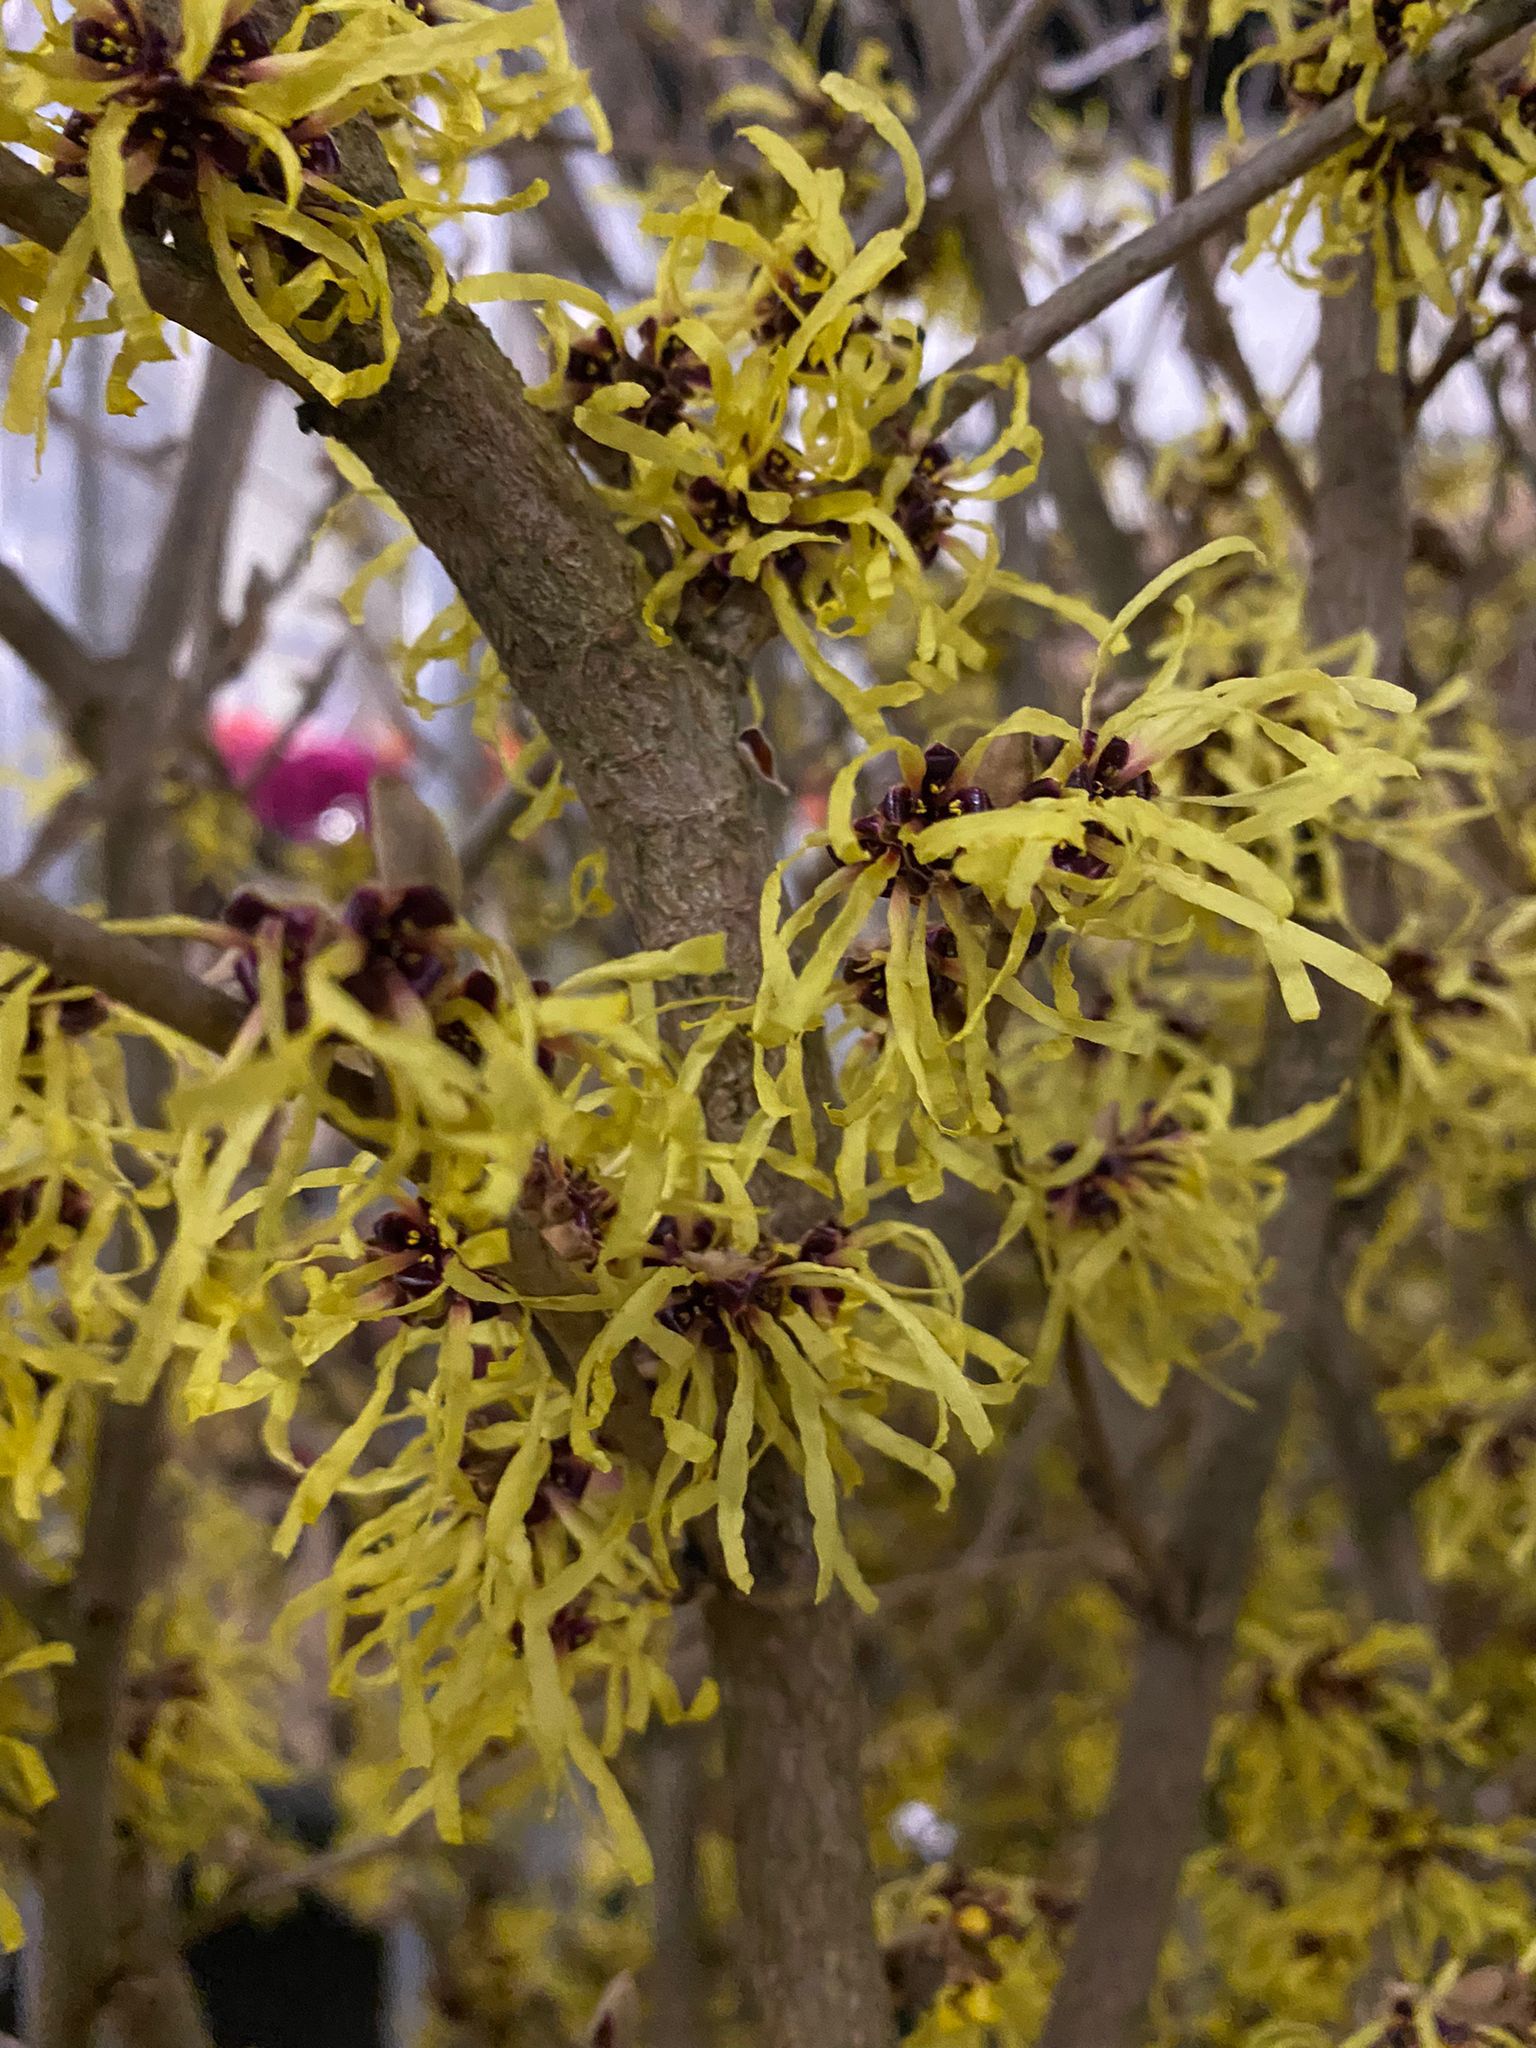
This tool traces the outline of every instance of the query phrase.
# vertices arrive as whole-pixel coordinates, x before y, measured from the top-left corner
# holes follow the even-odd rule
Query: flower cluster
[[[1073,965],[1109,941],[1154,956],[1199,940],[1225,952],[1256,945],[1271,966],[1292,1017],[1318,1015],[1312,969],[1379,1003],[1392,986],[1383,967],[1298,915],[1295,894],[1265,850],[1326,823],[1333,830],[1413,771],[1388,722],[1413,701],[1396,687],[1294,665],[1198,685],[1180,680],[1193,625],[1187,596],[1167,660],[1139,694],[1100,720],[1090,680],[1080,725],[1035,708],[1014,713],[959,753],[947,745],[897,747],[902,774],[870,812],[854,815],[857,780],[873,756],[856,757],[833,785],[827,830],[809,843],[828,847],[836,865],[780,923],[781,868],[764,892],[764,927],[772,934],[754,1024],[764,1116],[788,1124],[801,1171],[815,1172],[798,1044],[839,1000],[872,1045],[849,1065],[836,1185],[844,1205],[863,1201],[866,1161],[873,1155],[889,1179],[925,1190],[938,1169],[962,1171],[953,1141],[998,1134],[993,1048],[997,1015],[1011,1013],[1052,1033],[1128,1051],[1150,1047],[1145,1018],[1088,1016]],[[1182,573],[1224,562],[1247,544],[1218,541],[1159,579],[1111,627],[1100,645],[1100,669],[1125,627]],[[1222,787],[1201,786],[1195,767],[1202,748],[1234,741]],[[1044,974],[1051,1002],[1031,986]]]
[[[848,224],[849,184],[844,169],[812,164],[784,134],[756,125],[742,133],[787,196],[769,229],[714,175],[683,205],[649,211],[641,226],[662,243],[656,296],[624,311],[557,278],[503,274],[466,279],[459,295],[473,302],[512,297],[541,303],[554,354],[551,378],[535,398],[565,416],[623,530],[659,537],[667,562],[647,598],[646,617],[663,637],[686,601],[709,608],[744,590],[760,589],[787,641],[867,739],[884,730],[884,712],[983,664],[965,619],[997,565],[977,508],[1026,486],[1033,474],[1039,439],[1026,420],[1027,381],[1017,365],[994,373],[1009,415],[994,445],[962,456],[939,436],[948,383],[941,377],[919,395],[922,340],[912,321],[881,304],[924,203],[917,152],[889,105],[868,83],[832,74],[820,81],[820,98],[895,154],[906,191],[902,221],[859,244]],[[868,637],[898,598],[911,615],[914,663],[908,680],[863,687],[823,651],[822,638]]]
[[[1380,122],[1365,120],[1370,95],[1383,70],[1395,57],[1420,53],[1445,25],[1467,10],[1458,0],[1372,0],[1372,4],[1314,6],[1264,0],[1271,38],[1249,61],[1276,64],[1293,109],[1300,115],[1340,95],[1353,95],[1363,123],[1358,140],[1251,212],[1244,262],[1271,248],[1298,279],[1326,288],[1331,264],[1367,249],[1373,258],[1381,366],[1397,368],[1399,308],[1411,300],[1424,298],[1446,317],[1491,318],[1479,298],[1494,255],[1509,242],[1524,253],[1536,248],[1536,236],[1523,193],[1536,165],[1531,85],[1519,69],[1462,97],[1454,107],[1428,116],[1413,112]],[[1234,137],[1240,133],[1234,76],[1227,97]]]
[[[6,408],[6,424],[41,434],[55,347],[68,354],[93,266],[101,267],[111,292],[111,324],[123,339],[107,393],[111,410],[134,411],[133,370],[170,354],[159,320],[146,299],[133,249],[133,230],[190,216],[199,226],[236,315],[330,404],[376,392],[389,377],[400,347],[391,276],[391,237],[405,236],[431,270],[420,309],[429,316],[446,302],[449,280],[427,230],[470,204],[456,196],[465,157],[585,99],[551,0],[503,12],[464,0],[427,12],[395,0],[370,0],[315,42],[303,11],[275,41],[253,10],[215,0],[191,0],[169,13],[148,0],[87,0],[29,51],[6,51],[3,74],[13,102],[26,112],[25,141],[90,202],[34,297]],[[389,140],[400,196],[361,192],[347,172],[336,131],[358,112],[372,114]],[[498,59],[511,50],[532,60],[517,86],[503,76]],[[543,188],[532,188],[490,209],[532,204]]]

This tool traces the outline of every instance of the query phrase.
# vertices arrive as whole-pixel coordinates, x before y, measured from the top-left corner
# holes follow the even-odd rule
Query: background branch
[[[1032,363],[1140,285],[1166,270],[1205,240],[1235,225],[1256,205],[1345,147],[1360,133],[1352,96],[1344,94],[1253,152],[1247,160],[1163,216],[1150,227],[1089,265],[1046,299],[980,339],[960,367],[987,365],[1013,355]],[[1397,58],[1381,76],[1369,105],[1373,120],[1398,115],[1420,106],[1426,114],[1448,100],[1474,59],[1536,21],[1536,0],[1485,0],[1446,27],[1421,56]],[[956,417],[984,394],[961,380],[957,382],[949,417]]]
[[[1296,1389],[1337,1330],[1338,1300],[1318,1276],[1327,1272],[1338,1229],[1336,1188],[1351,1159],[1348,1111],[1337,1111],[1328,1124],[1286,1155],[1286,1198],[1264,1237],[1278,1327],[1240,1389],[1247,1403],[1225,1402],[1211,1412],[1191,1455],[1170,1553],[1184,1584],[1192,1634],[1184,1638],[1154,1624],[1144,1634],[1130,1700],[1122,1718],[1115,1781],[1098,1830],[1093,1876],[1042,2036],[1042,2048],[1125,2048],[1140,2037],[1186,1860],[1198,1839],[1207,1756],[1265,1497]],[[1401,386],[1375,369],[1377,318],[1368,273],[1323,304],[1316,555],[1310,594],[1310,631],[1321,644],[1367,629],[1378,641],[1378,673],[1391,677],[1401,665],[1408,537]],[[1358,1068],[1368,1017],[1359,1001],[1333,992],[1318,1022],[1274,1030],[1249,1109],[1262,1120],[1345,1088]]]

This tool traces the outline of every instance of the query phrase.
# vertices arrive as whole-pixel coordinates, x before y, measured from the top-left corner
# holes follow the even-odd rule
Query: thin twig
[[[974,132],[975,126],[1014,63],[1028,47],[1050,10],[1054,0],[1015,0],[1011,10],[985,44],[963,78],[919,139],[919,152],[925,179],[931,185],[938,173],[947,168],[958,147]],[[869,208],[860,230],[870,234],[892,226],[901,216],[903,202],[899,191],[887,190]],[[929,0],[934,7],[943,7],[949,0]]]
[[[205,641],[217,616],[226,544],[235,503],[267,388],[250,368],[215,350],[206,360],[197,404],[182,454],[176,484],[147,575],[127,659],[137,665],[171,667],[192,627],[201,623]],[[203,665],[195,656],[188,666],[195,671]]]
[[[251,796],[281,763],[300,730],[321,707],[336,678],[348,650],[348,642],[343,638],[330,649],[303,689],[295,709],[270,739],[253,764],[239,779],[235,789],[241,797]]]
[[[1113,617],[1142,584],[1136,546],[1115,518],[1092,459],[1086,422],[1048,363],[1037,369],[1031,403],[1043,436],[1041,481],[1097,604]],[[954,198],[985,310],[992,320],[1007,320],[1028,304],[1005,195],[1008,183],[1008,150],[996,102],[983,105],[954,155]],[[977,0],[936,0],[923,22],[924,52],[938,80],[978,74],[989,46]],[[1013,536],[1022,505],[1015,499],[1003,508],[1005,544]],[[1028,75],[1034,51],[1027,41],[1014,51],[1018,73]]]
[[[1084,90],[1123,65],[1134,62],[1160,47],[1166,36],[1166,23],[1160,18],[1135,23],[1078,54],[1042,64],[1039,75],[1039,83],[1043,91],[1054,97],[1066,97]]]
[[[414,1851],[410,1830],[400,1834],[369,1838],[309,1857],[289,1868],[267,1872],[234,1885],[216,1901],[186,1919],[182,1931],[183,1945],[190,1946],[223,1927],[317,1888],[368,1864],[393,1856],[407,1857]]]
[[[502,848],[509,828],[529,801],[529,792],[510,782],[481,808],[464,832],[457,849],[459,865],[466,888],[476,883]]]
[[[1466,304],[1458,314],[1435,358],[1420,378],[1410,381],[1406,398],[1406,412],[1410,424],[1416,423],[1425,405],[1452,372],[1501,326],[1514,324],[1516,316],[1512,310],[1501,313],[1479,331],[1469,309],[1477,304],[1503,245],[1497,241],[1481,258],[1470,280]]]
[[[1347,92],[1257,149],[1244,163],[1195,194],[1138,235],[1092,263],[1051,296],[979,341],[960,369],[978,368],[1011,357],[1034,361],[1215,234],[1235,224],[1253,207],[1355,141],[1361,133],[1353,96]],[[1420,56],[1395,59],[1379,79],[1368,109],[1373,121],[1443,104],[1477,57],[1536,21],[1536,0],[1483,0],[1483,4],[1451,23]],[[961,377],[955,384],[946,417],[951,421],[989,393]]]
[[[953,152],[1002,83],[1017,55],[1026,48],[1050,11],[1051,0],[1017,0],[988,41],[971,70],[925,132],[919,145],[925,176],[930,179],[949,162]]]
[[[1311,494],[1293,454],[1279,432],[1207,266],[1204,250],[1195,248],[1182,257],[1174,269],[1187,306],[1189,338],[1197,353],[1223,378],[1246,415],[1249,435],[1258,458],[1268,471],[1303,529],[1311,525]],[[1191,199],[1195,189],[1195,116],[1204,82],[1209,44],[1209,7],[1201,4],[1191,10],[1182,42],[1183,64],[1175,67],[1169,82],[1171,195],[1175,207]]]

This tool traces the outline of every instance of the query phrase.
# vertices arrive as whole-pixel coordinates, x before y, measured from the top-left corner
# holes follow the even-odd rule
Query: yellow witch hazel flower
[[[129,1132],[151,1195],[177,1151],[170,1132],[137,1129],[127,1099],[123,1058],[136,1030],[89,992],[60,986],[28,960],[0,958],[0,1283],[7,1311],[0,1319],[0,1476],[8,1519],[24,1546],[49,1507],[67,1493],[61,1446],[71,1438],[93,1391],[116,1383],[121,1332],[141,1310],[130,1283],[154,1262],[154,1240],[118,1149]],[[119,1247],[109,1270],[105,1250],[114,1239]]]
[[[873,197],[882,183],[876,135],[867,122],[828,93],[815,58],[837,0],[816,0],[800,37],[793,37],[775,18],[766,0],[758,0],[759,39],[725,39],[717,46],[721,55],[744,63],[763,62],[775,75],[776,83],[741,82],[721,94],[710,109],[711,118],[753,117],[773,127],[813,169],[842,170],[847,181],[847,196],[854,208]],[[911,93],[891,77],[889,49],[874,37],[860,39],[850,75],[860,89],[876,96],[900,122],[910,126],[918,110]],[[770,236],[781,228],[795,194],[766,167],[759,187],[739,181],[735,191],[744,216]]]
[[[1241,73],[1258,61],[1279,65],[1298,114],[1345,93],[1354,94],[1364,128],[1358,140],[1252,211],[1241,265],[1272,248],[1293,276],[1326,290],[1338,288],[1328,266],[1367,249],[1373,254],[1381,367],[1397,368],[1399,306],[1422,296],[1449,319],[1464,311],[1482,318],[1475,280],[1482,258],[1510,238],[1526,252],[1536,248],[1536,235],[1522,191],[1536,168],[1536,93],[1517,69],[1496,86],[1480,85],[1454,106],[1427,119],[1416,115],[1366,123],[1366,108],[1378,77],[1393,57],[1422,51],[1444,25],[1468,10],[1462,0],[1338,0],[1319,9],[1290,0],[1273,0],[1261,10],[1270,16],[1274,39],[1241,66],[1229,84],[1226,107],[1235,138],[1240,134],[1236,89]]]
[[[1037,1345],[1040,1365],[1049,1366],[1076,1330],[1129,1392],[1148,1405],[1159,1399],[1174,1368],[1210,1372],[1223,1342],[1256,1347],[1274,1321],[1263,1305],[1262,1222],[1284,1195],[1284,1175],[1269,1162],[1328,1118],[1336,1105],[1324,1100],[1262,1127],[1233,1127],[1231,1071],[1221,1065],[1182,1074],[1157,1100],[1139,1100],[1143,1079],[1134,1060],[1123,1069],[1091,1062],[1080,1094],[1072,1090],[1060,1065],[1032,1067],[1037,1082],[1010,1110],[1010,1128],[1032,1187],[1021,1216],[1034,1244],[1048,1294]],[[1073,1134],[1047,1144],[1053,1128]]]
[[[1035,1904],[1031,1887],[1017,1879],[950,1866],[885,1886],[877,1900],[877,1927],[902,2039],[922,2048],[1019,2048],[1038,2033],[1054,1972],[1053,1927]]]
[[[187,1498],[177,1501],[179,1557],[173,1574],[150,1591],[137,1616],[126,1690],[123,1738],[117,1759],[122,1809],[134,1832],[172,1866],[194,1857],[202,1886],[212,1892],[241,1840],[267,1830],[262,1793],[292,1777],[279,1728],[283,1662],[268,1640],[272,1603],[259,1601],[264,1579],[272,1579],[269,1531],[224,1497],[187,1487]]]
[[[307,42],[313,18],[304,10],[277,40],[235,0],[84,0],[65,22],[50,17],[38,48],[5,56],[6,81],[13,99],[30,113],[27,141],[90,200],[88,211],[55,259],[28,315],[29,336],[15,366],[5,417],[9,427],[40,432],[55,347],[68,351],[93,266],[100,265],[111,293],[111,320],[124,339],[107,395],[112,410],[133,411],[132,370],[170,354],[160,322],[146,301],[127,231],[127,217],[145,209],[164,222],[188,213],[199,221],[233,309],[258,337],[331,404],[369,394],[388,379],[398,348],[385,241],[391,225],[410,238],[430,265],[422,310],[431,315],[448,299],[447,274],[425,230],[445,213],[466,210],[452,192],[457,165],[500,131],[479,96],[502,77],[498,56],[515,49],[559,68],[548,111],[583,99],[551,0],[535,0],[506,12],[458,0],[444,13],[378,0],[347,10],[324,42]],[[389,135],[405,195],[359,197],[345,189],[335,130],[356,113],[377,113]],[[321,353],[344,326],[367,334],[369,360],[341,368]],[[444,196],[434,198],[410,168],[407,135]],[[534,202],[541,189],[487,205],[495,212]]]
[[[984,651],[965,623],[984,592],[1000,590],[1083,617],[1082,609],[996,571],[995,548],[979,522],[968,539],[961,508],[1013,494],[1033,477],[1039,438],[1026,420],[1027,377],[1018,363],[982,372],[1003,394],[1008,417],[992,446],[962,458],[937,437],[949,381],[939,377],[918,400],[923,348],[914,322],[879,306],[925,204],[917,150],[886,102],[866,84],[832,73],[819,86],[830,103],[866,125],[898,158],[906,197],[901,222],[859,243],[848,221],[845,171],[812,165],[784,136],[757,125],[742,133],[793,200],[772,235],[743,218],[729,189],[711,174],[686,205],[647,213],[640,226],[664,243],[655,296],[620,313],[595,293],[551,276],[495,274],[465,280],[458,295],[471,302],[515,298],[540,303],[552,342],[554,372],[535,400],[568,413],[601,492],[626,530],[659,533],[672,560],[647,597],[646,617],[663,638],[685,599],[712,608],[743,584],[761,588],[789,644],[867,738],[883,732],[882,712],[984,665]],[[911,617],[915,649],[910,680],[863,688],[823,652],[822,640],[867,637],[899,600]]]
[[[893,1222],[851,1232],[833,1221],[814,1225],[796,1245],[761,1240],[758,1218],[737,1182],[734,1200],[661,1217],[632,1250],[614,1232],[605,1246],[603,1278],[616,1295],[606,1324],[577,1367],[572,1437],[584,1456],[600,1456],[599,1433],[615,1402],[614,1365],[636,1341],[656,1357],[651,1405],[666,1440],[652,1495],[674,1529],[701,1512],[713,1511],[727,1571],[744,1592],[753,1586],[745,1541],[745,1503],[750,1470],[767,1451],[778,1450],[803,1481],[819,1559],[818,1598],[839,1581],[865,1607],[874,1601],[840,1530],[839,1489],[857,1483],[856,1443],[913,1469],[948,1503],[954,1474],[941,1453],[953,1423],[978,1448],[993,1438],[987,1408],[1009,1401],[1030,1367],[1017,1352],[962,1320],[963,1282],[934,1235]],[[883,1410],[901,1388],[919,1395],[935,1415],[932,1443],[924,1444],[886,1421]],[[921,1284],[898,1284],[878,1274],[871,1254],[887,1247],[926,1275]],[[721,1393],[719,1367],[730,1361],[729,1399]]]
[[[72,1661],[73,1653],[68,1644],[40,1642],[35,1631],[9,1601],[0,1601],[0,1792],[5,1820],[0,1836],[0,1947],[11,1953],[23,1945],[24,1929],[11,1887],[19,1889],[25,1872],[21,1858],[31,1815],[54,1798],[56,1788],[41,1751],[50,1730],[51,1714],[46,1689],[39,1682],[40,1674]]]
[[[829,848],[836,865],[787,918],[779,919],[785,862],[766,885],[761,915],[766,964],[754,1018],[760,1099],[769,1125],[789,1121],[797,1170],[816,1178],[800,1043],[835,1003],[855,1003],[886,1020],[923,1112],[948,1136],[995,1135],[1002,1123],[991,1094],[988,1037],[993,1002],[1068,1037],[1129,1051],[1146,1038],[1145,1019],[1087,1017],[1072,974],[1072,947],[1080,940],[1128,941],[1141,948],[1185,947],[1196,936],[1222,951],[1258,942],[1293,1018],[1319,1014],[1310,968],[1378,1003],[1391,991],[1387,972],[1349,946],[1297,919],[1294,893],[1256,849],[1373,798],[1390,781],[1412,775],[1381,717],[1411,709],[1410,693],[1388,684],[1301,665],[1189,687],[1180,674],[1195,625],[1191,599],[1177,599],[1178,626],[1162,665],[1141,691],[1100,722],[1092,709],[1101,671],[1128,626],[1183,575],[1252,549],[1239,538],[1216,541],[1155,579],[1104,633],[1078,725],[1033,707],[1017,712],[968,747],[898,745],[899,776],[870,811],[854,816],[857,783],[874,752],[848,762],[831,790],[828,828],[807,843]],[[1218,733],[1254,731],[1268,742],[1264,756],[1216,792],[1191,788],[1179,765]],[[866,1088],[853,1144],[891,1157]],[[1032,967],[1051,941],[1050,1004],[1029,985]],[[853,1173],[839,1168],[845,1199]]]
[[[318,1609],[330,1620],[335,1686],[342,1695],[383,1687],[399,1697],[400,1745],[397,1782],[386,1799],[389,1826],[402,1828],[428,1813],[449,1842],[463,1839],[460,1780],[494,1746],[530,1739],[554,1789],[571,1768],[590,1782],[630,1875],[649,1876],[648,1851],[607,1761],[627,1732],[644,1727],[654,1709],[673,1722],[685,1711],[667,1671],[659,1631],[671,1608],[668,1585],[636,1537],[648,1484],[638,1472],[601,1471],[571,1448],[572,1406],[535,1337],[526,1331],[510,1351],[479,1345],[475,1306],[460,1300],[440,1333],[414,1327],[411,1348],[436,1353],[430,1384],[393,1412],[377,1409],[368,1422],[397,1438],[402,1420],[416,1423],[398,1454],[366,1478],[367,1493],[386,1502],[361,1518],[328,1579],[291,1611],[294,1623]],[[577,1689],[600,1695],[601,1732],[590,1734]],[[690,1711],[710,1712],[714,1694],[706,1687]]]
[[[579,110],[591,128],[594,147],[606,151],[612,141],[606,117],[592,93],[587,74],[576,66],[556,0],[525,1],[515,12],[520,32],[514,46],[520,61],[516,68],[484,63],[484,51],[468,45],[462,54],[447,51],[427,70],[384,87],[369,108],[396,176],[407,195],[459,202],[469,160],[511,142],[532,139],[563,112]],[[484,19],[479,0],[404,0],[415,19],[439,30]],[[536,183],[525,196],[525,203],[543,191]],[[488,210],[454,204],[452,212]]]
[[[304,1607],[330,1614],[340,1687],[398,1692],[405,1766],[388,1804],[397,1825],[429,1813],[448,1835],[460,1826],[459,1781],[489,1748],[527,1737],[554,1784],[571,1766],[591,1784],[632,1870],[644,1870],[644,1850],[606,1760],[626,1729],[681,1709],[655,1645],[677,1586],[669,1548],[697,1516],[712,1516],[728,1571],[749,1588],[744,1506],[752,1466],[777,1449],[806,1488],[824,1593],[837,1581],[871,1599],[840,1531],[839,1490],[857,1483],[856,1445],[908,1465],[946,1496],[953,1477],[941,1453],[952,1422],[978,1446],[1027,1367],[1013,1351],[962,1323],[960,1277],[936,1240],[907,1226],[815,1227],[794,1244],[767,1243],[740,1149],[708,1138],[699,1101],[710,1062],[741,1021],[724,1006],[694,1005],[679,1050],[663,1038],[655,983],[720,968],[719,938],[602,965],[540,995],[431,888],[367,886],[338,914],[245,894],[226,909],[224,977],[254,1002],[248,1025],[221,1066],[182,1085],[170,1105],[181,1146],[168,1173],[182,1222],[128,1342],[117,1380],[136,1396],[172,1370],[189,1414],[264,1402],[266,1448],[297,1480],[276,1537],[282,1550],[341,1492],[364,1507],[334,1574]],[[354,1415],[322,1448],[294,1443],[307,1383],[354,1336],[369,1345],[369,1386]],[[320,1169],[307,1163],[322,1112],[370,1137],[379,1154]],[[897,1397],[931,1406],[932,1441],[910,1436],[883,1412]],[[584,1719],[589,1688],[605,1700],[600,1735]],[[471,944],[492,964],[460,972]],[[901,1282],[875,1270],[888,1248]]]
[[[1477,939],[1437,950],[1426,944],[1399,943],[1385,960],[1393,992],[1374,1029],[1360,1083],[1356,1113],[1359,1168],[1350,1189],[1363,1192],[1402,1165],[1413,1150],[1423,1154],[1436,1195],[1455,1227],[1473,1230],[1503,1192],[1530,1178],[1536,1162],[1536,903],[1521,899]]]

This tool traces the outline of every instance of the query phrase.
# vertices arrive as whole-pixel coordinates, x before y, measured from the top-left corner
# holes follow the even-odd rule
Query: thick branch
[[[1309,595],[1309,625],[1320,644],[1365,629],[1376,642],[1376,673],[1397,680],[1404,670],[1406,581],[1412,532],[1407,476],[1409,445],[1404,380],[1377,368],[1377,314],[1365,271],[1345,293],[1323,300],[1318,343],[1323,415],[1319,437],[1318,528]],[[1335,1205],[1318,1295],[1322,1305],[1318,1340],[1309,1363],[1310,1380],[1354,1533],[1368,1598],[1382,1618],[1428,1624],[1433,1612],[1413,1527],[1410,1478],[1395,1461],[1375,1400],[1367,1361],[1344,1313],[1344,1288],[1368,1226],[1346,1205]],[[1390,883],[1380,857],[1366,853],[1352,864],[1348,878],[1368,929],[1381,929]]]
[[[55,700],[66,720],[71,719],[89,696],[97,666],[95,659],[15,570],[0,561],[0,635]]]
[[[1289,447],[1280,435],[1208,268],[1205,250],[1196,247],[1180,259],[1175,269],[1187,307],[1189,339],[1197,354],[1222,377],[1244,411],[1257,455],[1274,479],[1294,517],[1305,528],[1311,524],[1311,494]],[[1173,73],[1169,85],[1171,144],[1171,196],[1176,206],[1187,201],[1195,192],[1195,117],[1207,73],[1209,7],[1201,4],[1192,10],[1184,37],[1186,65]]]
[[[0,943],[44,962],[60,982],[85,986],[213,1052],[226,1052],[243,1020],[245,1009],[234,997],[175,967],[141,940],[107,930],[93,920],[55,905],[41,894],[10,878],[0,878]]]
[[[1353,97],[1346,93],[1256,150],[1244,163],[1179,205],[1141,233],[1095,261],[1048,298],[980,340],[962,367],[985,365],[1010,356],[1035,361],[1131,291],[1172,266],[1209,237],[1235,225],[1254,207],[1359,137]],[[1401,115],[1418,107],[1427,113],[1446,101],[1474,59],[1536,20],[1536,0],[1487,0],[1449,25],[1420,57],[1399,57],[1383,74],[1371,99],[1372,119]],[[985,395],[983,390],[958,384],[952,416]]]
[[[949,131],[954,169],[953,210],[963,230],[987,318],[1008,321],[1027,306],[1005,194],[1009,151],[995,105],[977,102],[964,132],[949,122],[950,109],[973,100],[977,78],[988,75],[999,37],[986,44],[974,0],[936,0],[923,17],[922,36],[926,60],[939,81],[963,77],[934,129]],[[1037,367],[1032,390],[1032,412],[1042,431],[1041,484],[1051,499],[1095,600],[1111,617],[1123,607],[1143,582],[1135,544],[1116,520],[1093,465],[1085,420],[1047,363]],[[1020,7],[1005,26],[1018,32],[1009,52],[1020,71],[1027,71],[1033,53],[1024,35],[1038,25],[1038,14]],[[1003,506],[1005,538],[1024,508],[1017,499]]]
[[[868,1929],[872,1883],[861,1774],[862,1702],[853,1671],[856,1619],[845,1597],[812,1604],[815,1570],[801,1484],[775,1453],[759,1466],[749,1504],[748,1546],[760,1596],[747,1600],[727,1586],[716,1587],[708,1611],[712,1657],[722,1691],[728,1781],[733,1805],[744,1971],[758,2048],[892,2048],[896,2033],[878,1951]]]
[[[163,1376],[148,1401],[139,1407],[103,1406],[80,1561],[71,1590],[69,1637],[75,1659],[58,1686],[58,1716],[49,1758],[59,1790],[42,1823],[41,1889],[43,1904],[40,2013],[34,2036],[38,2048],[90,2048],[98,2014],[107,1996],[116,1954],[117,1857],[114,1838],[116,1751],[134,1616],[146,1581],[156,1525],[150,1497],[167,1448],[167,1382]]]

